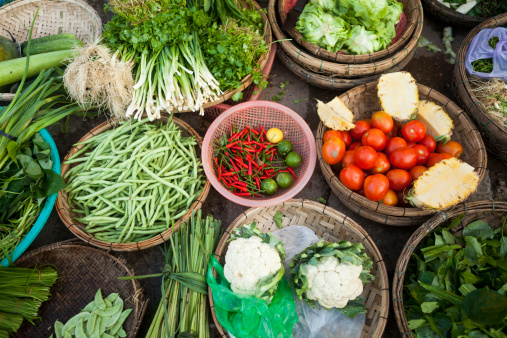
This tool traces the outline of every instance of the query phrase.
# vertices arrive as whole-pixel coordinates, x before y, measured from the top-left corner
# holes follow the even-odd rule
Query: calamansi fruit
[[[283,134],[281,130],[277,128],[272,128],[268,130],[266,136],[269,142],[273,143],[277,144],[276,143],[280,142],[283,138]]]

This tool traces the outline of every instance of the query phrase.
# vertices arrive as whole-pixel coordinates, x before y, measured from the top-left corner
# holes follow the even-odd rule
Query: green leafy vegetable
[[[318,202],[323,204],[327,204],[327,200],[321,197],[320,196],[317,200]]]
[[[426,47],[427,50],[433,52],[441,52],[442,50],[437,46],[429,41],[429,40],[422,36],[420,36],[418,44],[418,47],[421,48]]]
[[[282,224],[283,214],[278,211],[274,214],[273,220],[279,229],[283,228],[282,227]]]
[[[479,59],[472,62],[472,66],[474,70],[475,71],[485,73],[491,73],[493,70],[493,58],[487,58],[483,59]],[[496,48],[496,44],[499,42],[499,38],[495,36],[491,37],[488,42],[493,49]],[[501,98],[500,96],[500,101],[503,102]]]

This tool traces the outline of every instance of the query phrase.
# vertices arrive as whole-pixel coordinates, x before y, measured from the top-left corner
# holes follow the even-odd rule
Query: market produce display
[[[229,135],[223,134],[219,140],[215,140],[214,149],[215,153],[214,160],[214,167],[218,176],[218,181],[222,183],[237,196],[258,197],[275,194],[279,188],[286,189],[291,187],[297,176],[294,170],[301,166],[302,158],[300,154],[294,151],[292,143],[283,139],[283,132],[277,128],[272,128],[267,131],[260,125],[256,127],[247,126],[243,128],[232,127]]]
[[[500,0],[437,0],[442,4],[447,7],[457,11],[459,13],[477,17],[491,17],[507,12],[507,2]]]
[[[427,239],[413,253],[405,274],[403,298],[405,313],[409,327],[415,337],[443,336],[494,337],[505,337],[505,318],[507,318],[507,299],[506,295],[507,275],[507,237],[505,237],[505,219],[502,227],[494,229],[484,221],[479,219],[470,223],[460,232],[454,232],[454,228],[459,225],[463,215],[438,227],[427,235]]]
[[[318,303],[326,309],[336,308],[353,319],[357,314],[366,313],[366,308],[364,304],[365,299],[359,298],[363,291],[363,284],[368,283],[375,278],[370,273],[373,261],[365,254],[363,244],[344,241],[333,243],[321,241],[308,247],[301,252],[294,256],[290,264],[290,276],[289,283],[295,290],[298,297],[313,307]]]
[[[80,216],[75,219],[85,225],[84,230],[98,239],[107,242],[121,243],[138,242],[151,238],[171,228],[178,219],[186,214],[203,189],[205,180],[202,174],[201,163],[197,156],[195,147],[197,143],[194,137],[183,137],[180,129],[170,118],[165,124],[160,122],[151,125],[147,118],[132,124],[128,122],[120,122],[117,128],[108,130],[81,143],[84,147],[69,157],[65,164],[77,164],[66,172],[64,177],[68,185],[65,190],[72,210]]]
[[[442,108],[433,102],[419,99],[415,81],[408,72],[385,74],[378,81],[378,95],[384,111],[374,112],[370,119],[353,122],[353,116],[349,109],[337,98],[327,104],[319,102],[318,107],[319,116],[324,124],[330,128],[323,136],[322,157],[339,174],[340,180],[346,187],[373,201],[379,201],[385,205],[405,207],[409,201],[415,207],[430,209],[440,209],[447,208],[467,198],[478,187],[479,179],[472,166],[459,160],[463,152],[463,148],[458,142],[450,140],[452,136],[453,121]]]
[[[364,54],[373,53],[388,47],[396,36],[401,34],[405,27],[401,27],[397,32],[396,24],[402,20],[403,12],[403,5],[395,0],[369,1],[346,1],[324,0],[311,0],[305,7],[297,23],[296,28],[303,36],[305,40],[333,52],[342,52],[348,54]]]
[[[235,229],[234,233],[231,234],[231,241],[225,259],[224,274],[226,279],[231,285],[231,290],[238,294],[252,295],[258,298],[270,301],[275,293],[278,285],[284,274],[284,268],[282,264],[285,257],[285,251],[283,248],[283,243],[270,233],[264,233],[257,229],[255,222]],[[245,262],[251,262],[246,265]]]
[[[47,301],[51,297],[50,289],[54,285],[58,278],[58,274],[54,267],[46,266],[32,269],[15,267],[0,267],[0,337],[7,338],[16,333],[25,319],[31,323],[39,318],[38,311],[43,302]]]

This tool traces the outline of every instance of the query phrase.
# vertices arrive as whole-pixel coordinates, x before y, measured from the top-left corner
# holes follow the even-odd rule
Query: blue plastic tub
[[[56,201],[57,193],[53,194],[46,198],[44,206],[39,216],[28,233],[26,235],[24,239],[18,244],[13,253],[12,260],[13,262],[22,255],[32,243],[44,226],[52,211]],[[41,137],[51,146],[51,159],[53,163],[52,169],[58,174],[61,174],[60,159],[56,145],[50,134],[45,128],[39,131]],[[0,266],[9,266],[9,262],[6,257],[0,264]]]

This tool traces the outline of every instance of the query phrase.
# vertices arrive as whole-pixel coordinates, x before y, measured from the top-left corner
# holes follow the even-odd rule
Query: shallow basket
[[[295,27],[287,33],[300,45],[306,50],[318,58],[329,61],[341,63],[351,64],[366,63],[387,57],[396,53],[412,35],[419,19],[418,14],[420,4],[420,0],[399,0],[403,5],[403,13],[405,13],[407,22],[404,30],[397,40],[385,49],[377,52],[360,55],[345,54],[337,52],[331,52],[312,43],[304,40],[303,36]],[[287,14],[289,10],[287,0],[278,0],[278,11],[281,24],[285,22]]]
[[[52,1],[44,0],[18,0],[7,4],[0,8],[0,35],[10,38],[10,36],[4,29],[10,32],[20,44],[28,39],[31,23],[39,6],[40,8],[32,33],[32,38],[37,38],[49,35],[64,33],[70,33],[74,34],[85,43],[93,41],[99,38],[102,32],[102,22],[97,12],[89,5],[85,1],[79,0],[56,0]],[[0,101],[12,101],[14,94],[10,93],[0,93]]]
[[[507,26],[507,12],[495,17],[488,19],[470,31],[461,45],[457,54],[453,77],[453,89],[459,103],[473,119],[481,133],[487,148],[492,153],[497,156],[507,164],[507,128],[500,122],[492,117],[472,92],[464,62],[468,49],[474,37],[482,30],[488,28],[503,27]]]
[[[329,129],[320,123],[316,136],[317,152],[320,166],[325,178],[332,190],[339,198],[342,203],[361,216],[379,223],[398,226],[417,225],[427,220],[435,211],[425,210],[418,208],[408,208],[388,206],[368,199],[354,192],[343,185],[336,173],[332,170],[331,166],[324,161],[321,154],[323,134]],[[454,125],[453,133],[451,138],[461,144],[463,148],[463,153],[461,160],[474,167],[481,181],[486,172],[487,156],[483,142],[478,131],[468,116],[452,101],[440,93],[423,85],[417,84],[420,99],[432,101],[441,106],[453,121]],[[363,119],[370,118],[373,113],[382,109],[377,94],[377,82],[371,82],[348,91],[339,97],[353,113],[356,121]]]
[[[14,262],[21,256],[32,243],[38,235],[46,223],[53,209],[58,194],[56,193],[47,197],[44,203],[44,207],[29,231],[24,237],[21,242],[17,245],[12,254],[11,260]],[[60,174],[61,171],[58,150],[54,141],[50,134],[46,129],[41,129],[39,133],[45,142],[49,144],[51,148],[51,161],[53,162],[52,169],[55,173]],[[0,262],[0,266],[9,266],[9,260],[5,258]]]
[[[481,18],[460,13],[452,9],[447,7],[438,1],[436,0],[421,0],[423,6],[426,12],[437,18],[454,26],[469,27],[475,26],[485,20],[487,18]]]
[[[135,337],[140,327],[148,301],[144,300],[143,292],[137,280],[118,280],[119,277],[134,276],[133,272],[127,267],[124,261],[114,257],[102,250],[91,247],[76,239],[52,244],[34,250],[22,256],[15,264],[20,267],[31,268],[44,265],[52,265],[58,271],[60,278],[51,289],[51,298],[42,304],[39,311],[41,320],[36,320],[32,325],[25,320],[15,336],[22,337],[47,337],[52,333],[54,322],[58,320],[64,323],[77,314],[90,302],[94,300],[95,293],[100,288],[104,297],[112,293],[118,293],[124,302],[124,310],[129,308],[133,310],[125,322],[123,327],[129,338]]]
[[[422,242],[424,243],[426,238],[437,227],[443,223],[460,215],[465,214],[465,215],[458,225],[450,231],[458,234],[468,224],[476,220],[483,220],[493,227],[501,227],[504,220],[507,215],[507,202],[482,201],[470,203],[464,203],[448,211],[435,216],[419,227],[409,239],[403,249],[397,262],[393,280],[393,305],[396,319],[400,332],[403,337],[412,337],[405,314],[403,302],[403,290],[405,274],[406,270],[411,258],[412,254]]]
[[[79,217],[79,215],[72,211],[68,201],[68,194],[64,191],[59,191],[56,203],[56,207],[61,220],[68,229],[76,236],[87,243],[100,248],[116,251],[136,251],[146,249],[160,244],[168,240],[172,234],[173,230],[177,230],[183,221],[184,224],[191,216],[195,212],[201,208],[210,190],[210,182],[207,180],[201,193],[197,199],[188,210],[187,213],[175,222],[173,228],[164,231],[147,240],[138,242],[128,243],[112,243],[99,240],[85,231],[85,225],[74,219],[74,217]],[[199,150],[202,146],[202,140],[196,131],[183,121],[172,116],[173,122],[182,129],[184,135],[189,136],[194,136],[198,144],[197,153],[199,156]],[[110,120],[103,123],[94,128],[78,141],[77,143],[83,142],[103,132],[114,128],[114,124]],[[67,154],[62,164],[61,172],[62,176],[75,164],[64,164],[68,158],[81,149],[84,145],[72,146],[71,151]],[[159,121],[167,122],[170,116],[163,113]]]
[[[315,232],[318,237],[326,241],[336,242],[342,240],[361,243],[365,247],[365,251],[372,260],[373,264],[371,274],[376,277],[372,282],[365,285],[362,297],[366,297],[367,318],[360,338],[380,338],[385,328],[389,309],[389,289],[387,271],[382,257],[373,240],[363,228],[351,219],[335,210],[317,202],[301,199],[293,199],[284,203],[264,208],[253,208],[247,210],[235,219],[227,229],[220,241],[215,252],[216,257],[223,266],[225,255],[227,251],[231,232],[236,228],[255,221],[259,229],[264,232],[272,232],[278,229],[272,218],[277,211],[283,214],[282,227],[297,225],[306,226]],[[209,288],[209,301],[214,322],[222,337],[228,337],[216,317],[213,298]],[[337,337],[341,336],[337,332]]]
[[[384,73],[399,64],[405,59],[411,55],[416,48],[423,28],[423,14],[422,7],[417,6],[412,14],[417,19],[417,23],[413,33],[400,50],[395,53],[384,58],[367,63],[359,64],[351,64],[331,62],[320,59],[310,54],[285,36],[279,25],[275,8],[276,0],[270,0],[268,8],[268,14],[275,38],[278,40],[279,46],[292,60],[308,71],[333,77],[344,78],[354,78],[365,77],[374,75]]]
[[[251,101],[234,106],[223,113],[212,123],[207,132],[204,139],[202,153],[202,161],[205,173],[212,185],[221,195],[235,203],[251,207],[261,207],[281,203],[291,198],[304,188],[311,177],[315,167],[316,159],[316,149],[313,140],[313,134],[306,122],[294,111],[280,104],[266,101]],[[259,198],[237,196],[232,193],[219,180],[213,164],[214,152],[214,141],[219,139],[224,133],[228,134],[232,125],[242,128],[248,126],[255,127],[261,124],[266,131],[272,128],[279,128],[283,133],[284,139],[290,141],[293,146],[293,150],[302,156],[302,162],[299,168],[294,169],[297,178],[289,189],[280,189],[271,196]]]
[[[309,84],[320,88],[332,90],[345,90],[377,80],[383,74],[379,74],[371,76],[355,78],[343,78],[328,76],[321,74],[315,73],[304,68],[295,62],[280,48],[277,51],[278,59],[291,71],[300,78]],[[411,60],[413,58],[415,50],[401,62],[390,69],[385,72],[387,73],[401,71]]]

